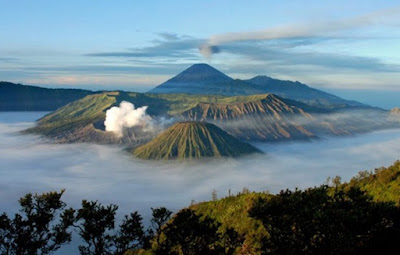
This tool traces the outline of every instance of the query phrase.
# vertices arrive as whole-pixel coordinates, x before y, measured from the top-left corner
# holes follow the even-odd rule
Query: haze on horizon
[[[94,4],[79,1],[57,2],[46,0],[33,1],[22,0],[18,1],[1,1],[0,12],[3,21],[0,25],[0,34],[2,41],[0,48],[0,80],[50,87],[76,87],[96,90],[107,89],[119,89],[135,91],[147,91],[195,63],[206,62],[235,78],[248,78],[261,74],[280,79],[298,80],[311,86],[335,93],[339,96],[389,108],[395,105],[385,102],[388,95],[400,95],[400,14],[400,6],[397,1],[333,1],[329,2],[309,1],[305,4],[301,1],[254,1],[243,3],[228,1],[184,1],[176,0],[165,2],[98,1]]]

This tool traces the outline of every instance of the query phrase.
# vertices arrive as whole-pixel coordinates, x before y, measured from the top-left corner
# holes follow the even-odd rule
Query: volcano
[[[243,155],[254,153],[261,153],[258,149],[249,144],[241,142],[218,127],[212,124],[204,122],[180,122],[175,124],[148,143],[141,146],[133,150],[133,154],[138,157],[144,159],[198,159],[206,157],[237,157]]]

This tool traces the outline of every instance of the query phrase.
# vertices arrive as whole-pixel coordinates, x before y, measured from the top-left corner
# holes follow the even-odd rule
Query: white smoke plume
[[[123,128],[129,128],[137,126],[141,126],[145,128],[152,126],[152,118],[148,115],[146,113],[148,106],[138,107],[140,108],[135,109],[134,105],[130,102],[122,101],[119,106],[115,106],[106,111],[106,118],[104,122],[105,130],[115,133],[119,137],[123,137]]]

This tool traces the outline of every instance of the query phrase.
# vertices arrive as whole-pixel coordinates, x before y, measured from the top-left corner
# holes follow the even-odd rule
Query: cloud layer
[[[209,199],[214,187],[221,196],[226,195],[230,188],[234,193],[245,187],[259,191],[267,189],[275,193],[284,188],[305,187],[321,184],[328,176],[341,175],[346,181],[359,171],[390,164],[400,157],[400,130],[379,132],[347,138],[326,139],[315,142],[270,144],[255,144],[266,152],[266,155],[239,159],[213,160],[196,163],[154,162],[138,160],[123,152],[120,146],[103,146],[91,144],[72,144],[62,145],[50,144],[36,136],[24,136],[14,133],[33,124],[22,122],[23,117],[14,118],[14,123],[3,123],[10,117],[0,113],[1,130],[0,135],[2,142],[0,146],[0,169],[3,177],[0,181],[0,198],[2,208],[15,209],[18,197],[28,192],[42,192],[50,190],[67,188],[66,198],[71,205],[78,205],[83,198],[99,200],[103,202],[120,204],[122,212],[137,209],[147,212],[149,207],[163,205],[176,209],[189,204],[192,199],[200,201]]]
[[[327,22],[326,21],[309,23],[310,24],[297,24],[293,25],[272,27],[257,31],[225,33],[211,36],[204,45],[201,46],[200,52],[208,58],[211,54],[220,52],[218,51],[212,50],[221,45],[234,42],[247,41],[263,41],[280,39],[313,38],[335,36],[335,32],[364,27],[384,22],[381,20],[390,20],[391,17],[397,17],[400,13],[400,8],[392,8],[390,9],[382,10],[360,16],[347,19]]]
[[[36,136],[18,135],[17,132],[33,125],[33,121],[45,113],[0,113],[0,175],[0,209],[12,214],[18,209],[17,202],[18,198],[29,192],[38,193],[54,190],[66,189],[64,200],[72,207],[79,207],[81,199],[97,200],[105,204],[114,203],[120,205],[119,216],[139,209],[147,222],[150,212],[150,207],[165,206],[173,210],[189,205],[193,199],[198,202],[211,199],[212,190],[216,189],[219,197],[226,196],[229,189],[233,193],[240,191],[245,187],[258,191],[268,190],[275,193],[282,189],[299,187],[303,188],[323,183],[327,177],[339,175],[346,181],[361,170],[367,170],[384,165],[389,165],[400,158],[400,130],[385,131],[345,138],[329,138],[314,142],[305,142],[270,144],[254,144],[265,151],[266,155],[236,159],[226,159],[187,163],[143,161],[133,158],[119,146],[105,146],[90,144],[51,144]]]
[[[381,3],[331,3],[327,5],[315,1],[306,5],[295,3],[289,8],[286,3],[260,3],[252,5],[228,5],[236,10],[236,15],[225,15],[216,8],[226,8],[221,2],[205,13],[199,9],[184,14],[191,17],[185,24],[173,22],[174,18],[163,20],[162,16],[172,14],[164,11],[144,23],[140,22],[136,25],[161,21],[164,26],[158,25],[151,29],[135,29],[119,16],[110,20],[115,25],[120,22],[127,26],[127,30],[111,28],[111,24],[100,26],[96,19],[87,19],[97,30],[90,29],[83,33],[84,26],[74,30],[55,29],[59,36],[54,37],[47,26],[40,26],[40,30],[28,28],[40,20],[50,25],[50,16],[55,12],[47,12],[42,8],[38,8],[45,13],[38,19],[23,18],[17,23],[11,21],[4,24],[11,29],[5,30],[8,39],[0,48],[0,80],[53,87],[80,87],[96,90],[106,89],[111,90],[120,89],[138,91],[146,91],[177,74],[192,64],[206,61],[235,78],[251,78],[251,76],[263,74],[282,79],[298,80],[319,88],[366,89],[374,89],[399,90],[400,71],[399,44],[399,7],[386,9],[395,2]],[[196,11],[202,13],[201,18],[193,16]],[[143,19],[129,13],[129,18]],[[12,33],[26,29],[28,33]],[[38,13],[29,11],[25,17]],[[33,31],[43,33],[38,38]],[[24,34],[26,40],[16,39]],[[308,5],[315,7],[311,11]],[[60,25],[72,25],[68,22]],[[264,13],[266,6],[268,11]],[[81,19],[73,19],[77,22]]]

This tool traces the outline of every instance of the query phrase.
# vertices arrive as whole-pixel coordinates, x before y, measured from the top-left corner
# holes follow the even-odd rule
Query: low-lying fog
[[[246,187],[252,190],[277,192],[281,189],[298,187],[302,188],[322,184],[327,177],[339,175],[347,181],[361,170],[369,170],[383,165],[388,166],[400,157],[400,130],[383,131],[350,137],[334,137],[311,142],[301,142],[270,144],[254,144],[267,153],[266,155],[243,158],[181,163],[177,162],[153,162],[139,160],[122,151],[123,147],[88,144],[70,144],[66,145],[50,144],[37,136],[17,134],[17,132],[33,125],[33,121],[45,113],[19,113],[0,113],[0,209],[7,212],[16,212],[18,205],[18,198],[29,192],[38,193],[54,190],[67,189],[63,199],[71,206],[78,208],[82,199],[98,200],[106,204],[113,203],[120,206],[119,214],[138,210],[145,216],[149,215],[150,207],[165,206],[173,210],[189,205],[192,200],[199,201],[210,200],[212,191],[216,189],[219,197],[227,195],[229,189],[234,194]]]

